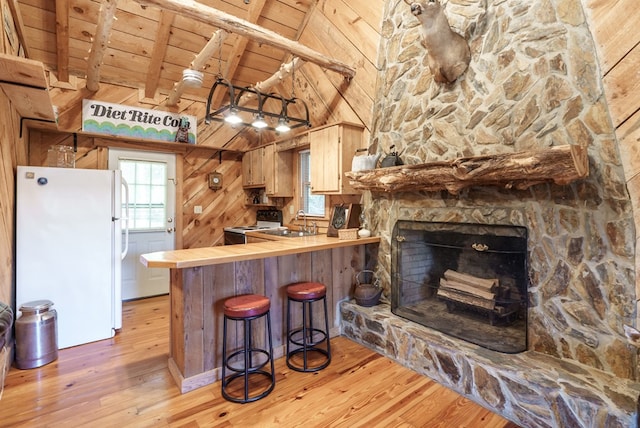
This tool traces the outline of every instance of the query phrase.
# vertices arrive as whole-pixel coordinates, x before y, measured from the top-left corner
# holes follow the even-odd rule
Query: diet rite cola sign
[[[197,120],[196,116],[178,114],[156,110],[146,109],[103,102],[94,100],[83,99],[82,131],[92,133],[135,138],[196,144]]]

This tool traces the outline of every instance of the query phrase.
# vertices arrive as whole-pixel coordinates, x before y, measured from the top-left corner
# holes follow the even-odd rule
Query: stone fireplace
[[[420,27],[404,2],[386,2],[370,146],[383,156],[395,149],[407,166],[466,157],[526,151],[565,145],[579,145],[588,151],[589,177],[565,185],[541,183],[522,190],[509,185],[471,186],[457,192],[414,189],[388,193],[364,191],[362,201],[363,211],[372,234],[382,237],[375,259],[376,275],[384,289],[385,302],[373,308],[363,308],[350,301],[342,304],[344,334],[447,386],[525,427],[588,426],[624,427],[637,425],[638,379],[637,350],[626,341],[623,325],[636,325],[635,235],[632,208],[615,136],[602,88],[593,41],[580,0],[442,0],[450,24],[469,41],[472,57],[467,72],[451,85],[437,84],[428,70],[424,48],[420,45]],[[526,228],[527,301],[526,351],[510,354],[494,351],[392,313],[391,302],[397,292],[393,270],[394,228],[399,221],[501,225]]]
[[[528,279],[526,262],[527,258],[527,233],[525,228],[499,225],[397,221],[392,236],[391,289],[391,313],[491,350],[508,353],[517,353],[527,350],[527,297]]]

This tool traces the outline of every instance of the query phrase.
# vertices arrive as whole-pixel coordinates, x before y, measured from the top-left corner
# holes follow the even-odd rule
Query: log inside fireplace
[[[435,222],[406,221],[402,219],[395,224],[392,240],[392,265],[391,308],[393,313],[439,331],[493,350],[508,353],[516,353],[526,350],[528,277],[527,270],[527,229],[519,226]]]

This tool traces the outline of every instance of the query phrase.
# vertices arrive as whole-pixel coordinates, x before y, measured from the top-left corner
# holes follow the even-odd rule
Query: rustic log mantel
[[[565,185],[579,179],[587,177],[589,172],[587,148],[575,145],[564,145],[554,147],[520,152],[459,158],[453,160],[366,170],[345,172],[352,186],[356,189],[377,192],[433,191],[446,190],[456,195],[461,189],[472,186],[498,186],[523,190],[540,183],[551,182],[561,185]]]

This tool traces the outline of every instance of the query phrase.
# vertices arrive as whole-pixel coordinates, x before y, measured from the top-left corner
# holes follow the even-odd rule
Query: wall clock
[[[222,175],[221,173],[213,172],[208,175],[208,185],[210,189],[215,190],[219,190],[222,186]]]
[[[334,205],[331,212],[329,223],[327,231],[327,236],[332,237],[338,237],[338,230],[345,228],[359,228],[359,217],[361,209],[360,204],[340,204],[338,205]]]

